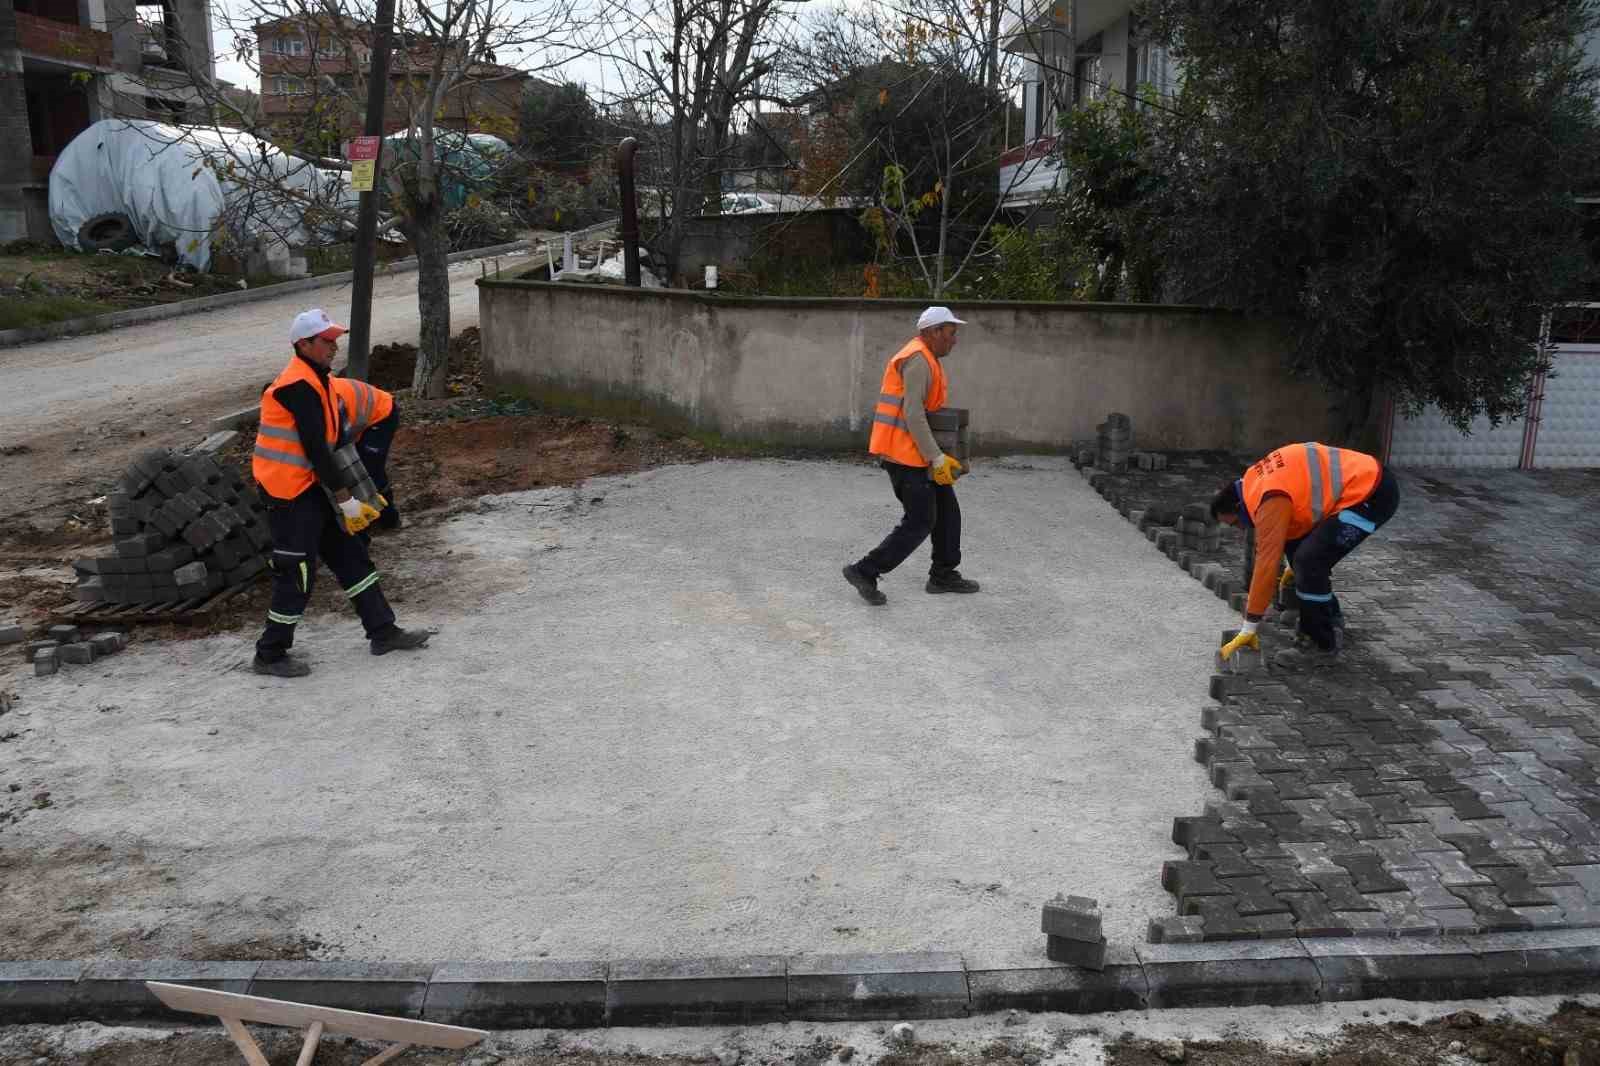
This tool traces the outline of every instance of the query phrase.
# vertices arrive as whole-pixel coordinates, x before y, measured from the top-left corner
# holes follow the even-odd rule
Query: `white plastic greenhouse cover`
[[[357,202],[340,171],[320,169],[243,133],[200,128],[181,128],[148,121],[112,119],[95,122],[74,139],[59,156],[49,177],[49,211],[54,232],[65,247],[79,250],[78,232],[83,223],[96,215],[111,212],[126,214],[146,248],[156,252],[165,243],[175,244],[180,261],[202,271],[209,269],[215,225],[226,206],[233,237],[245,244],[261,234],[281,237],[291,244],[304,244],[308,236],[302,224],[302,209],[287,198],[264,195],[230,180],[222,180],[203,162],[208,158],[260,175],[270,174],[279,185],[314,195],[322,202]]]

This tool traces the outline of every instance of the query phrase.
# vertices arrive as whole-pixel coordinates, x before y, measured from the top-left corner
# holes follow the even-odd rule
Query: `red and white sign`
[[[377,160],[379,153],[380,138],[376,136],[363,136],[352,139],[348,144],[348,159],[352,161]]]

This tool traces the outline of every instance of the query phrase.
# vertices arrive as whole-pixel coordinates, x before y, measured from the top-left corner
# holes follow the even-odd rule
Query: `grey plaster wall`
[[[738,440],[849,448],[865,441],[885,359],[911,336],[922,304],[898,300],[744,299],[675,290],[641,290],[512,279],[479,281],[485,373],[494,385],[563,409],[650,420]],[[1209,310],[1135,305],[988,303],[954,308],[969,324],[948,364],[954,406],[969,408],[975,449],[1059,449],[1088,436],[1111,410],[1131,415],[1141,448],[1266,450],[1287,441],[1326,438],[1333,432],[1329,398],[1313,384],[1289,379],[1282,369],[1282,343],[1272,325]]]

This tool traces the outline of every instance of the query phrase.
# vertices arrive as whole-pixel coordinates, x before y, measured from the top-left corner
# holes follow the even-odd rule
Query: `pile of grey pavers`
[[[1077,467],[1090,467],[1107,472],[1123,472],[1131,468],[1149,472],[1166,470],[1168,463],[1167,455],[1157,452],[1133,450],[1134,438],[1131,419],[1128,415],[1114,412],[1107,416],[1107,420],[1097,426],[1097,437],[1092,441],[1084,440],[1074,441],[1070,453]]]
[[[1111,413],[1105,421],[1097,426],[1096,448],[1097,452],[1096,465],[1099,469],[1116,472],[1126,471],[1133,449],[1134,439],[1131,418],[1123,413]]]
[[[250,580],[264,569],[271,542],[264,507],[258,493],[233,470],[210,454],[154,449],[141,454],[126,470],[118,490],[105,497],[114,540],[111,551],[83,557],[73,562],[80,579],[74,594],[79,601],[115,604],[166,604],[201,599]]]
[[[87,635],[77,626],[66,624],[53,625],[47,628],[40,639],[28,640],[24,626],[14,622],[0,624],[0,645],[21,645],[25,658],[34,665],[35,676],[46,676],[57,673],[62,664],[86,665],[125,648],[129,642],[128,634],[120,631],[104,631]]]
[[[1052,961],[1067,963],[1096,971],[1104,970],[1107,941],[1102,932],[1102,921],[1097,901],[1089,897],[1058,895],[1043,905],[1041,927],[1046,936],[1046,955]]]

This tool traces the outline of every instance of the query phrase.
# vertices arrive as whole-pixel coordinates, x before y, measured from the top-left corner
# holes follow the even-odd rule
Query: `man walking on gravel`
[[[928,593],[976,593],[980,584],[959,574],[961,518],[953,483],[964,471],[960,463],[938,446],[926,415],[947,405],[947,380],[942,362],[956,346],[959,327],[965,324],[946,307],[936,306],[924,310],[917,323],[918,334],[887,361],[875,410],[869,446],[870,453],[878,457],[904,513],[899,523],[878,546],[857,562],[843,567],[844,577],[870,605],[885,605],[887,596],[877,588],[879,577],[894,570],[931,536],[932,561],[925,589]]]
[[[379,585],[377,573],[358,534],[379,515],[371,506],[353,497],[331,455],[342,444],[340,415],[328,372],[346,328],[331,321],[320,308],[298,314],[288,334],[294,351],[287,366],[262,394],[260,423],[251,467],[267,502],[268,523],[273,542],[271,599],[266,626],[255,647],[254,672],[277,677],[301,677],[311,672],[308,664],[289,656],[297,627],[311,595],[319,554],[336,576],[361,619],[374,655],[423,647],[431,635],[425,631],[408,631],[395,626],[395,616]]]

